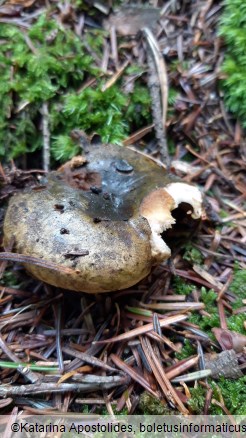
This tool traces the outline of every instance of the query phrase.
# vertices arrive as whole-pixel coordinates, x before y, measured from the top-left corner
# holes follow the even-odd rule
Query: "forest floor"
[[[126,1],[119,19],[112,11],[112,2],[46,2],[32,0],[12,1],[0,5],[0,24],[13,26],[26,33],[43,14],[82,41],[87,34],[86,49],[100,75],[87,73],[78,90],[94,90],[98,105],[102,104],[103,91],[110,100],[109,90],[116,90],[118,102],[122,92],[133,109],[125,123],[127,131],[121,123],[120,116],[112,112],[119,134],[113,137],[114,128],[104,131],[88,120],[88,133],[92,138],[98,135],[104,140],[120,142],[125,146],[130,144],[157,159],[167,155],[170,160],[170,171],[187,182],[197,184],[204,193],[206,218],[189,242],[173,249],[171,260],[154,268],[149,276],[134,287],[104,295],[89,295],[60,290],[39,282],[28,276],[21,265],[2,261],[0,332],[0,413],[5,414],[22,410],[26,413],[82,412],[87,413],[167,414],[179,412],[183,414],[246,414],[245,355],[246,339],[246,215],[243,206],[245,199],[245,138],[240,123],[229,114],[225,107],[221,82],[224,76],[221,69],[225,48],[222,40],[218,35],[218,22],[224,8],[219,1],[155,2],[147,14],[140,1],[134,14]],[[43,101],[40,113],[33,123],[38,126],[41,142],[46,144],[46,152],[42,162],[42,149],[18,154],[12,166],[3,161],[1,171],[1,194],[3,215],[7,199],[22,187],[28,179],[35,177],[33,169],[50,166],[49,149],[51,143],[51,168],[59,166],[58,157],[68,158],[80,150],[69,146],[69,155],[59,151],[59,144],[52,150],[52,123]],[[151,29],[164,56],[169,84],[159,82],[159,93],[162,97],[162,115],[166,122],[160,129],[161,121],[152,100],[153,120],[149,95],[141,101],[134,88],[149,90],[148,74],[154,58],[148,62],[148,40],[139,30],[144,27]],[[161,329],[161,323],[168,316],[187,315],[185,321]],[[71,115],[68,128],[87,128],[74,122]],[[36,52],[31,38],[26,37],[25,41],[30,50]],[[20,114],[14,112],[9,118],[12,127]],[[160,132],[167,136],[167,151],[162,143]],[[169,91],[168,110],[165,116],[165,99]],[[100,96],[95,91],[99,81],[102,88]],[[88,43],[94,39],[99,42],[96,47]],[[17,72],[9,57],[13,75]],[[57,38],[50,35],[50,45]]]

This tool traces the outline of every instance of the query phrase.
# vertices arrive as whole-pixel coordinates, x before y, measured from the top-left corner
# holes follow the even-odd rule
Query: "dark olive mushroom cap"
[[[192,216],[196,218],[201,217],[201,195],[198,188],[172,180],[165,169],[150,158],[131,149],[109,145],[91,146],[85,158],[77,156],[57,171],[49,173],[45,182],[40,188],[27,189],[22,193],[12,197],[7,210],[4,223],[4,243],[7,247],[14,237],[14,252],[39,258],[49,263],[54,263],[61,266],[61,271],[25,263],[26,269],[35,277],[48,283],[62,288],[93,293],[117,290],[132,286],[145,277],[150,271],[152,265],[168,258],[171,252],[159,234],[175,222],[170,213],[181,202],[190,202]],[[71,268],[71,273],[63,272],[62,267]]]

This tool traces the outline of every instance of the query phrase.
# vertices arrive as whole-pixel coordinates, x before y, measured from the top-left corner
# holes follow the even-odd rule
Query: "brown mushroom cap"
[[[201,217],[202,195],[196,187],[172,179],[164,168],[149,158],[132,150],[110,145],[92,146],[85,159],[77,157],[57,171],[49,173],[45,185],[38,190],[29,189],[11,198],[6,214],[4,224],[4,243],[6,247],[14,237],[15,245],[14,250],[18,253],[39,258],[48,262],[71,268],[71,273],[58,272],[52,269],[25,263],[26,269],[37,278],[48,283],[62,288],[93,293],[117,290],[132,286],[145,277],[150,271],[152,265],[170,257],[170,250],[160,235],[163,231],[172,226],[175,221],[170,212],[182,202],[190,204],[192,217],[197,218]]]

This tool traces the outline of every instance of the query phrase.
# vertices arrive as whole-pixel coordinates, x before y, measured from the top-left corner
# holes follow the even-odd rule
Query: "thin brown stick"
[[[143,334],[153,330],[154,329],[153,324],[154,323],[150,323],[127,332],[112,338],[105,340],[98,341],[94,341],[93,344],[104,344],[112,342],[117,342],[127,340],[132,338]],[[176,315],[174,316],[168,317],[164,319],[160,320],[160,327],[165,327],[171,324],[172,324],[185,320],[187,317],[187,315]]]
[[[110,356],[113,362],[122,370],[129,374],[133,380],[134,380],[142,386],[149,392],[156,397],[159,398],[158,393],[155,391],[153,391],[148,382],[135,370],[122,361],[119,357],[114,354],[110,354],[112,355]]]
[[[74,274],[75,271],[72,269],[49,261],[49,262],[36,257],[21,254],[17,253],[6,252],[2,252],[1,254],[0,252],[0,260],[5,260],[19,263],[23,263],[36,265],[42,267],[60,272],[67,274]]]
[[[70,356],[75,357],[82,360],[83,361],[90,364],[91,365],[104,369],[108,371],[114,372],[118,371],[116,369],[106,364],[101,360],[93,356],[76,350],[68,347],[63,347],[62,349],[64,353],[68,354]]]
[[[32,371],[26,367],[21,366],[17,366],[17,371],[21,374],[28,380],[32,383],[34,384],[38,382],[40,380],[40,376],[39,374]],[[9,348],[5,342],[1,335],[0,336],[0,347],[3,351],[8,357],[11,360],[15,363],[19,363],[21,361],[20,360]]]
[[[150,69],[148,83],[149,81],[149,87],[152,99],[152,112],[155,125],[156,137],[157,137],[160,149],[160,155],[163,162],[169,167],[170,161],[166,136],[166,120],[167,114],[168,92],[168,83],[166,67],[156,39],[149,28],[144,28],[143,33],[146,39],[148,45],[147,56],[149,68]]]
[[[100,382],[92,383],[77,383],[79,382],[71,383],[63,383],[59,385],[56,383],[44,383],[28,385],[8,386],[1,385],[0,390],[0,397],[18,396],[35,395],[40,394],[63,393],[70,391],[76,393],[91,392],[95,390],[104,388],[108,389],[125,384],[127,381],[125,377],[121,378],[112,382],[98,383]]]
[[[149,339],[145,337],[141,339],[142,345],[144,347],[144,351],[146,355],[148,361],[158,382],[160,385],[166,398],[171,401],[175,403],[182,414],[188,414],[189,412],[185,407],[172,386],[155,354]]]

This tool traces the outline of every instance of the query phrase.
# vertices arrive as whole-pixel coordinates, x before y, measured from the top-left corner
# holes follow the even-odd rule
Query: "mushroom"
[[[50,172],[40,186],[29,188],[11,198],[7,209],[4,224],[4,244],[7,248],[14,240],[14,252],[24,255],[37,258],[44,262],[39,265],[25,262],[25,267],[35,278],[61,288],[92,293],[105,292],[127,288],[135,284],[148,275],[152,266],[166,260],[172,253],[163,238],[162,233],[174,225],[175,220],[171,212],[182,203],[189,206],[185,213],[195,220],[202,217],[202,195],[197,187],[180,181],[169,175],[165,168],[154,160],[129,148],[118,147],[113,145],[91,145],[84,157],[76,157],[56,171]],[[61,266],[60,272],[52,268],[54,264]]]

